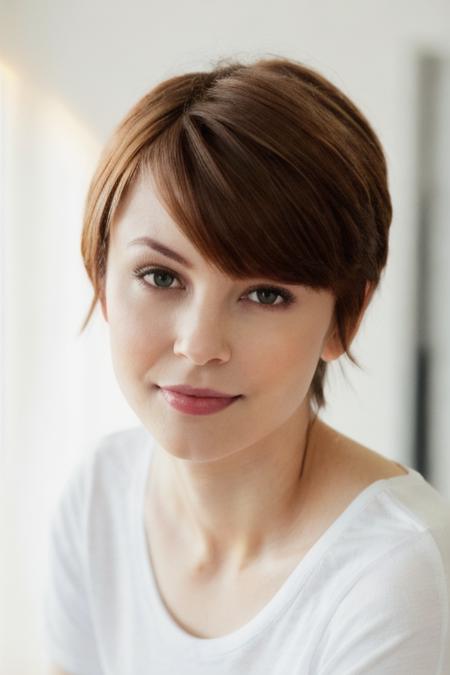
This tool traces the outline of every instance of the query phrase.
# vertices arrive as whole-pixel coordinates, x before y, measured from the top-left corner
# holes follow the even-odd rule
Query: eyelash
[[[259,302],[249,301],[256,305],[261,305],[262,307],[272,309],[285,308],[295,302],[295,298],[294,295],[285,289],[271,286],[261,286],[256,286],[248,290],[248,294],[258,290],[263,290],[275,293],[283,299],[284,303],[272,304],[267,304]],[[134,275],[142,286],[147,289],[160,290],[177,290],[169,287],[153,286],[144,280],[144,277],[153,274],[160,272],[167,274],[175,279],[179,280],[178,276],[168,269],[161,267],[145,267],[138,267],[134,269]]]

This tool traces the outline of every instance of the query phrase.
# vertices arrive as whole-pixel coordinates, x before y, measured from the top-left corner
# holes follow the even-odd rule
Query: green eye
[[[177,278],[174,274],[162,268],[150,268],[140,268],[133,271],[141,284],[147,287],[166,289],[170,289],[172,280]],[[148,277],[153,276],[155,284],[151,284],[145,281],[145,277]]]
[[[179,281],[178,276],[167,269],[156,267],[143,267],[134,269],[134,274],[141,285],[148,289],[163,290],[175,290],[182,286],[172,287],[172,281],[175,280]],[[269,308],[284,308],[295,302],[295,297],[286,289],[269,286],[255,286],[246,293],[247,297],[254,293],[256,294],[258,301],[250,300],[251,304],[258,306],[258,305]],[[153,277],[153,283],[146,282],[145,277]],[[281,297],[281,301],[276,300]]]
[[[283,304],[290,299],[286,294],[279,290],[268,288],[261,287],[250,292],[249,295],[252,293],[260,294],[258,296],[262,301],[256,304],[259,304],[271,306]],[[282,302],[271,302],[275,297],[282,298]]]

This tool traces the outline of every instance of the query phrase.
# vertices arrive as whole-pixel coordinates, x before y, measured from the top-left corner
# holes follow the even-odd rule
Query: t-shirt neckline
[[[272,597],[253,618],[240,627],[225,635],[212,638],[201,638],[186,632],[173,618],[161,597],[153,571],[147,541],[144,516],[145,491],[152,464],[153,450],[150,443],[143,455],[143,465],[136,471],[133,489],[133,507],[131,515],[133,543],[135,554],[132,558],[136,565],[136,574],[139,581],[138,586],[143,588],[142,599],[151,620],[155,625],[155,618],[160,637],[167,641],[172,649],[187,649],[188,653],[205,656],[219,655],[240,647],[253,638],[277,618],[290,602],[293,602],[298,592],[321,561],[324,553],[356,514],[376,494],[395,482],[424,480],[420,473],[408,466],[400,465],[407,473],[385,479],[375,481],[361,491],[318,539],[302,558]]]

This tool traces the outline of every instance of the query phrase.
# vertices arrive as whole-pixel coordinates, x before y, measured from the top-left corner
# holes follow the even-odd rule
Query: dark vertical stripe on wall
[[[416,411],[414,464],[416,468],[425,478],[429,479],[429,451],[427,403],[429,395],[429,378],[430,368],[429,353],[426,349],[419,346],[416,353],[416,388],[415,411]]]
[[[416,469],[428,479],[430,475],[430,436],[429,411],[431,384],[430,380],[432,371],[431,367],[430,302],[431,231],[432,225],[431,209],[434,186],[437,92],[439,73],[439,60],[431,54],[421,53],[419,57],[417,70],[418,98],[417,102],[418,118],[417,136],[418,146],[417,158],[418,232],[417,259],[415,376],[414,419],[414,461]]]

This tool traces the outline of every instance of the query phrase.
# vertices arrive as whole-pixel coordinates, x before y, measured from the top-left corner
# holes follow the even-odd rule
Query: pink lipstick
[[[204,415],[214,413],[224,409],[239,399],[242,395],[234,396],[230,396],[215,390],[194,388],[186,385],[174,385],[176,386],[160,387],[161,392],[168,404],[176,410],[185,414]]]

